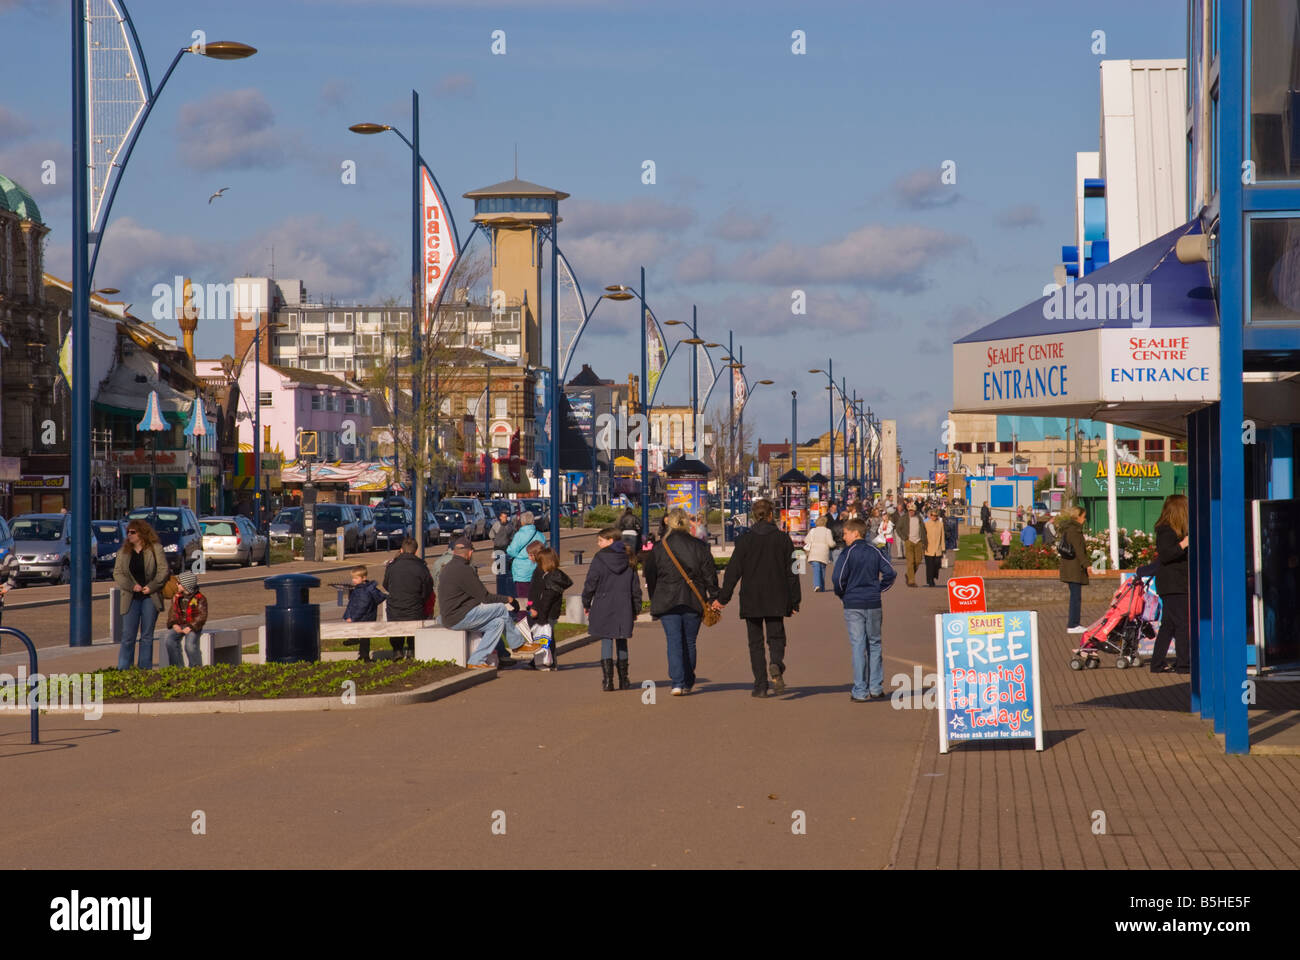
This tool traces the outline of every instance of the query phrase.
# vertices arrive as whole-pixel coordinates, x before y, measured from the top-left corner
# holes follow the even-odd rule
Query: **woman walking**
[[[946,545],[945,533],[937,509],[931,508],[925,522],[926,538],[926,545],[924,553],[924,559],[926,570],[927,587],[934,587],[938,586],[937,580]]]
[[[636,554],[629,544],[625,543],[618,528],[608,526],[597,535],[598,551],[593,557],[583,588],[582,603],[587,612],[590,635],[601,638],[602,691],[612,691],[616,648],[619,690],[630,689],[628,654],[628,643],[642,600],[640,581],[634,565]]]
[[[784,619],[797,613],[801,600],[800,581],[792,566],[793,544],[788,534],[779,530],[773,522],[774,508],[771,500],[759,499],[754,502],[752,509],[754,523],[749,532],[738,540],[727,567],[722,588],[714,605],[719,611],[729,601],[740,582],[740,616],[747,621],[749,651],[754,679],[753,698],[767,698],[770,692],[780,696],[784,691],[784,655],[786,643]],[[764,645],[764,630],[771,655],[770,672],[767,667]],[[768,682],[769,673],[772,680],[770,689]]]
[[[1082,506],[1075,506],[1062,511],[1058,531],[1062,542],[1058,547],[1060,579],[1069,586],[1068,633],[1082,633],[1086,630],[1081,624],[1081,609],[1082,587],[1088,583],[1087,554],[1082,525],[1086,518],[1086,509]]]
[[[696,644],[705,606],[718,596],[717,570],[709,546],[690,534],[688,517],[683,509],[675,508],[665,516],[667,532],[655,545],[646,560],[644,571],[651,604],[650,614],[661,623],[666,638],[668,667],[673,697],[690,693],[696,681]]]
[[[125,544],[118,553],[114,569],[114,582],[127,598],[122,616],[118,670],[125,670],[134,665],[137,634],[139,639],[139,668],[151,670],[155,622],[165,606],[161,591],[169,576],[169,568],[165,553],[153,528],[145,520],[133,519],[128,523]]]
[[[825,514],[818,519],[817,525],[807,536],[805,542],[813,574],[813,592],[825,592],[825,568],[831,561],[831,550],[835,545],[834,538],[830,525],[831,521]]]
[[[1161,565],[1156,573],[1156,588],[1162,602],[1161,625],[1155,641],[1150,667],[1152,674],[1187,670],[1190,665],[1188,558],[1189,532],[1188,502],[1186,495],[1176,494],[1167,498],[1154,529],[1157,555]],[[1172,638],[1175,645],[1175,663],[1171,666],[1165,658]]]

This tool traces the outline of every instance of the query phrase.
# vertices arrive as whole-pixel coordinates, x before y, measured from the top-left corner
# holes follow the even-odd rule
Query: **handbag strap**
[[[690,577],[686,573],[682,566],[673,553],[668,544],[668,539],[666,536],[662,542],[666,552],[676,568],[695,596],[700,603],[702,610],[706,609],[707,605],[704,600],[700,592]]]

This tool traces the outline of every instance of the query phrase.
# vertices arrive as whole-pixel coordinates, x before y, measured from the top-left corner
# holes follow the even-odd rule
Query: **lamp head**
[[[252,56],[258,52],[256,48],[242,43],[231,41],[216,41],[202,45],[196,44],[190,48],[192,52],[214,59],[225,60],[235,60],[244,59]]]
[[[696,345],[704,344],[705,342],[702,338],[694,337],[689,338],[684,338],[681,342],[689,344]]]
[[[613,292],[603,294],[604,298],[615,301],[625,301],[634,299],[634,295],[624,289],[620,289]]]
[[[757,381],[758,384],[769,385],[773,385],[775,381],[768,379],[764,379]]]
[[[369,135],[381,133],[391,130],[391,126],[373,123],[359,123],[350,126],[348,129],[352,132],[364,135]]]

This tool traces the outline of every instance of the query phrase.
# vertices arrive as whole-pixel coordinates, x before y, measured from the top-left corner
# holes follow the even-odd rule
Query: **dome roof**
[[[5,176],[0,175],[0,208],[10,211],[23,219],[31,220],[39,223],[43,223],[39,209],[32,196],[24,189]]]

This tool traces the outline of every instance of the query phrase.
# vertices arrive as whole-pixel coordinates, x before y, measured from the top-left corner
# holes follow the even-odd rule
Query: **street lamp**
[[[411,379],[413,431],[411,464],[414,483],[414,505],[415,523],[421,532],[424,528],[424,480],[421,474],[424,421],[421,414],[421,383],[423,379],[423,339],[426,333],[424,314],[421,309],[422,277],[421,265],[423,246],[422,240],[423,212],[420,175],[422,169],[427,173],[440,195],[443,191],[432,171],[424,161],[420,152],[419,105],[418,93],[412,89],[412,135],[409,139],[393,125],[364,122],[351,125],[348,130],[361,135],[372,135],[392,131],[408,146],[412,155],[411,187],[412,191],[411,254],[412,373]],[[450,206],[444,203],[447,217],[451,224],[457,252],[461,249],[458,232]],[[427,305],[430,318],[435,315],[448,284],[444,281],[434,303]],[[420,556],[424,557],[424,535],[417,535]],[[400,383],[394,385],[394,406],[398,404]],[[396,432],[394,428],[394,450],[396,456]],[[398,418],[393,410],[394,427]]]
[[[834,393],[836,386],[833,379],[833,358],[828,360],[828,367],[825,371],[819,368],[808,370],[811,374],[823,373],[828,377],[829,387],[828,399],[830,426],[829,449],[830,473],[829,487],[830,493],[830,500],[834,502],[835,492],[835,474],[834,445],[835,433],[834,402],[835,398]]]
[[[117,5],[140,54],[140,79],[146,99],[119,156],[113,159],[118,171],[92,230],[90,225],[89,162],[88,32],[85,0],[71,1],[73,200],[72,263],[72,391],[70,477],[73,524],[72,543],[69,633],[69,646],[90,646],[92,642],[91,602],[93,573],[90,552],[91,427],[90,340],[89,305],[94,273],[107,220],[124,171],[142,129],[167,82],[184,54],[190,53],[216,60],[239,60],[256,54],[256,48],[230,40],[195,44],[178,50],[157,89],[152,84],[133,23],[123,3]]]
[[[269,320],[257,325],[253,339],[240,358],[239,371],[236,376],[237,380],[242,377],[243,369],[247,359],[249,349],[256,347],[256,360],[254,370],[254,399],[251,415],[253,419],[254,490],[254,519],[259,535],[262,529],[262,492],[260,463],[262,448],[260,420],[260,382],[261,352],[260,348],[262,332],[285,327],[281,322]],[[255,314],[255,321],[261,315],[259,310]],[[244,397],[241,389],[240,396]]]

